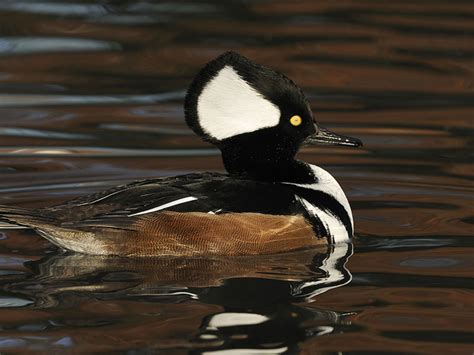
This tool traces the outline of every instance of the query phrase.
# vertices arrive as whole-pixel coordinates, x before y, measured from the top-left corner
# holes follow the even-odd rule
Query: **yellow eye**
[[[302,119],[299,115],[295,115],[290,118],[290,122],[293,126],[297,126],[301,125],[302,121]]]

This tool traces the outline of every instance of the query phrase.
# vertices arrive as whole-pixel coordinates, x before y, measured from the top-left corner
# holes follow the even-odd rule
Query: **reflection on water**
[[[168,259],[140,261],[95,258],[63,254],[32,232],[24,229],[0,229],[0,350],[147,351],[210,353],[228,351],[269,353],[314,352],[472,352],[471,311],[473,232],[472,154],[473,138],[473,23],[468,2],[278,1],[82,1],[1,0],[0,4],[0,204],[47,206],[135,179],[223,169],[218,151],[195,137],[184,125],[182,103],[187,85],[201,65],[229,48],[286,73],[304,88],[319,121],[341,133],[362,138],[364,149],[304,148],[300,158],[323,166],[336,176],[348,194],[355,215],[355,251],[345,269],[343,265],[352,250],[350,246],[258,258],[224,259]]]
[[[153,324],[168,323],[167,331],[172,333],[189,324],[183,324],[189,316],[187,307],[179,308],[177,304],[200,302],[202,323],[193,325],[192,338],[182,340],[189,342],[188,346],[213,349],[227,348],[229,343],[257,349],[264,348],[277,350],[294,348],[297,342],[309,336],[332,333],[334,324],[342,323],[345,314],[330,310],[309,310],[297,304],[309,300],[316,296],[348,283],[352,277],[344,266],[352,252],[352,244],[342,244],[335,247],[262,257],[192,258],[127,259],[123,258],[60,254],[56,253],[39,260],[25,263],[26,271],[22,273],[7,273],[0,277],[3,293],[0,299],[0,307],[11,309],[20,308],[34,312],[41,310],[56,311],[73,304],[102,301],[108,307],[130,304],[142,308],[162,306],[164,311],[155,314],[135,313],[133,322],[138,325],[142,322],[152,328],[144,331],[147,336],[152,335]],[[109,319],[104,315],[98,316],[95,310],[71,314],[47,326],[40,327],[44,338],[50,339],[39,344],[34,340],[23,338],[25,345],[46,349],[56,343],[57,337],[50,338],[51,333],[65,325],[78,324],[102,328],[125,320]],[[126,328],[123,333],[114,334],[130,342],[136,341]],[[298,333],[297,338],[285,338],[287,333]],[[13,325],[8,331],[13,334],[19,329]],[[302,320],[311,324],[300,329]],[[166,311],[167,307],[173,309],[172,317]],[[4,265],[21,264],[22,260],[18,263],[4,262]],[[112,346],[106,340],[100,346]],[[290,308],[286,307],[287,302],[295,302]]]
[[[56,52],[89,51],[120,49],[120,45],[113,43],[109,43],[102,41],[88,40],[84,39],[50,38],[44,38],[38,37],[36,38],[19,38],[7,39],[5,38],[0,40],[0,55],[13,54],[29,54],[37,52],[39,53]]]
[[[262,298],[263,303],[272,303],[284,300],[303,300],[310,299],[316,295],[349,282],[351,277],[345,265],[352,252],[352,244],[342,244],[323,249],[311,250],[273,256],[226,258],[156,258],[133,259],[112,257],[89,256],[78,254],[55,254],[36,261],[30,262],[24,265],[29,269],[27,278],[23,275],[18,282],[8,277],[6,290],[22,294],[35,301],[36,307],[42,308],[55,306],[56,298],[67,292],[82,292],[109,299],[139,297],[153,301],[161,297],[171,299],[176,295],[191,299],[219,299],[219,304],[235,303],[235,307],[244,309],[254,306],[256,300],[247,296],[249,292]],[[265,288],[269,287],[274,292],[262,293],[256,278],[268,280]],[[220,294],[227,294],[231,297],[220,298]],[[37,288],[39,281],[42,287]]]

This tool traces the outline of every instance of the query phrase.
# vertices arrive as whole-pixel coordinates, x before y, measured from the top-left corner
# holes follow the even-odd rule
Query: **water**
[[[229,48],[286,73],[304,89],[320,122],[338,132],[363,139],[363,149],[303,148],[300,158],[324,166],[338,179],[348,195],[354,211],[356,235],[354,245],[255,258],[161,259],[147,262],[63,254],[30,230],[0,229],[0,352],[34,351],[204,353],[335,353],[473,353],[473,236],[472,143],[474,94],[473,27],[472,4],[464,1],[437,2],[415,1],[406,2],[218,1],[166,2],[144,1],[60,1],[4,0],[0,4],[0,203],[30,207],[50,205],[134,179],[222,169],[219,153],[193,135],[183,122],[182,100],[189,81],[204,63]]]

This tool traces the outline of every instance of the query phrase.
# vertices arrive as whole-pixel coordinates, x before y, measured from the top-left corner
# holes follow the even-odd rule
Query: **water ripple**
[[[90,157],[143,157],[154,156],[158,157],[205,156],[214,156],[220,154],[219,150],[215,149],[125,149],[117,148],[95,147],[42,147],[36,146],[30,148],[24,147],[20,148],[16,147],[0,147],[0,157],[14,156],[18,157],[47,156],[53,156]]]
[[[98,51],[121,50],[121,45],[115,42],[76,38],[64,38],[42,37],[12,37],[8,38],[4,37],[0,37],[0,55],[25,54],[59,52],[77,52]]]
[[[104,5],[94,4],[88,4],[52,2],[43,1],[35,2],[29,1],[5,0],[0,3],[0,9],[3,10],[24,12],[53,15],[66,16],[97,16],[106,14],[108,11]]]
[[[186,86],[206,61],[230,48],[286,74],[305,90],[318,121],[337,132],[362,138],[366,146],[358,150],[306,147],[298,157],[331,171],[347,193],[354,213],[356,251],[347,264],[354,280],[336,257],[340,246],[322,252],[230,259],[167,259],[119,262],[74,254],[63,254],[31,230],[20,230],[1,223],[0,294],[0,347],[7,352],[71,350],[78,353],[203,352],[261,352],[388,353],[387,348],[398,353],[471,353],[469,304],[472,281],[472,199],[472,109],[474,105],[472,57],[472,15],[467,1],[336,2],[332,1],[214,1],[0,0],[0,203],[27,207],[48,206],[137,179],[223,169],[219,151],[200,141],[185,125],[182,105]],[[250,324],[244,320],[257,318],[265,321]],[[312,299],[301,302],[306,293]]]
[[[181,91],[158,94],[140,95],[105,95],[101,96],[97,95],[90,96],[84,95],[40,95],[18,94],[0,94],[0,107],[15,107],[42,106],[77,105],[95,105],[114,104],[118,105],[125,104],[149,104],[166,101],[182,99],[185,93]]]
[[[93,135],[74,133],[58,132],[42,130],[31,129],[15,127],[0,127],[0,136],[26,137],[38,138],[57,139],[67,139],[72,140],[76,139],[81,140],[90,139],[94,139]]]

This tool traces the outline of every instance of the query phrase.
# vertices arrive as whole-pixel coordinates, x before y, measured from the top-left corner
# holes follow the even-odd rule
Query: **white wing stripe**
[[[192,201],[199,199],[197,198],[192,196],[188,196],[188,197],[183,198],[167,203],[151,209],[132,214],[128,215],[128,217],[130,217],[145,214],[150,213],[168,208],[174,206]]]
[[[126,190],[119,190],[114,192],[113,192],[104,196],[93,201],[89,201],[76,205],[79,206],[88,205],[96,203],[114,195],[122,192]]]

